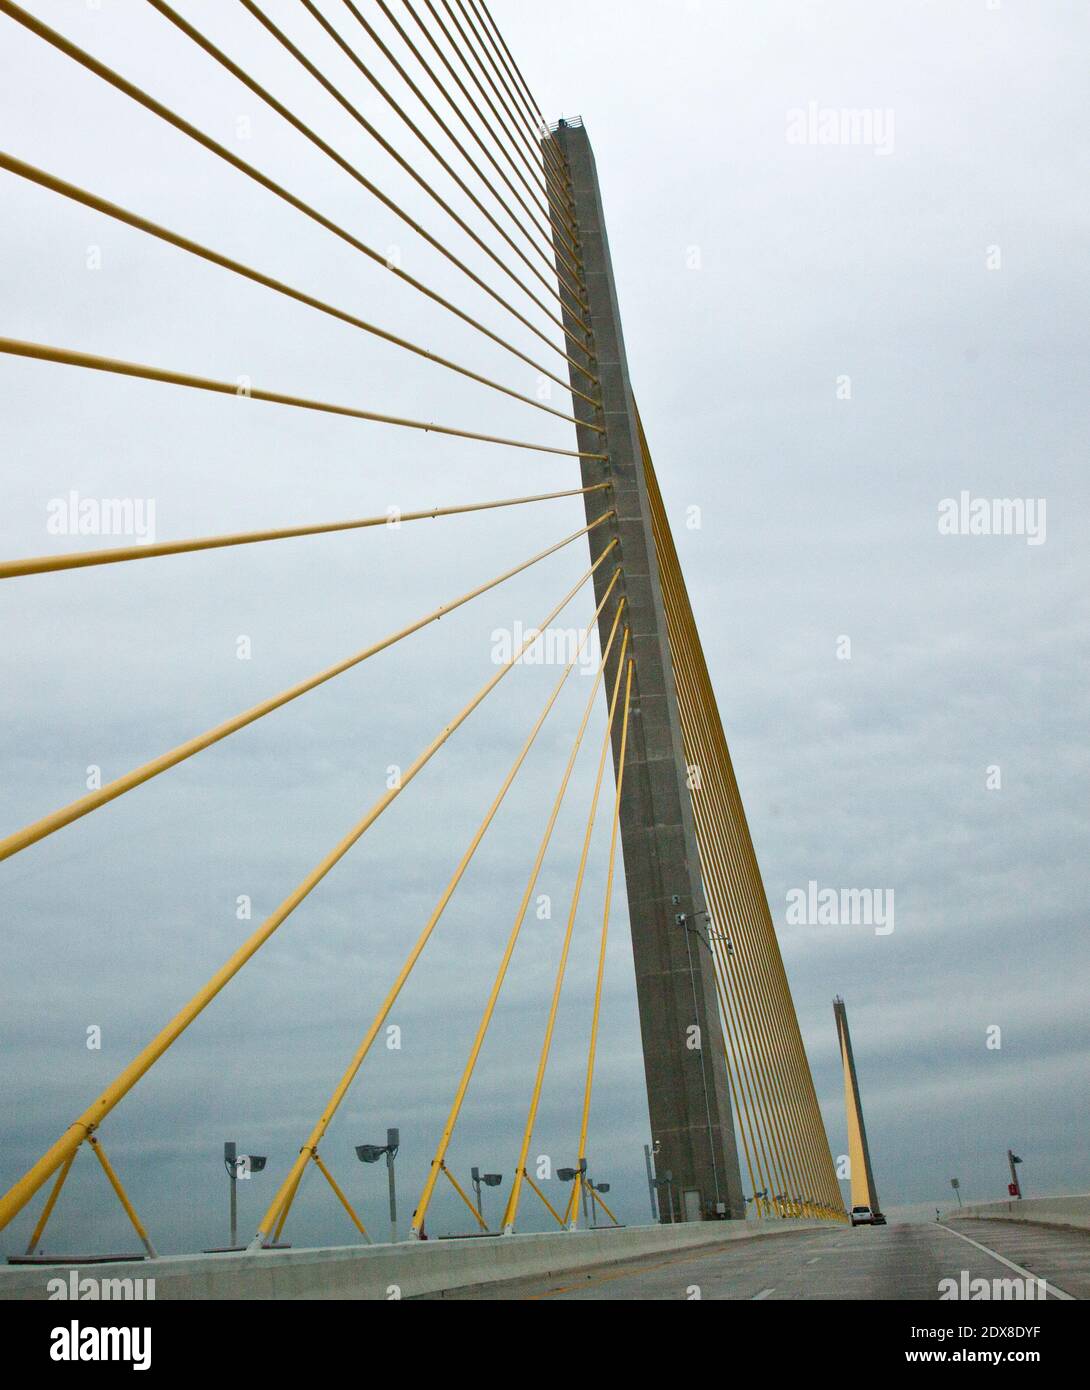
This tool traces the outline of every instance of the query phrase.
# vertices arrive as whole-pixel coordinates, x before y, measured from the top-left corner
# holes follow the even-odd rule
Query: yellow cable
[[[342,0],[346,7],[440,129],[547,267],[556,274],[555,263],[543,246],[520,220],[469,151],[454,132],[380,35],[350,0]],[[366,75],[384,98],[481,212],[528,265],[525,255],[517,250],[510,238],[499,226],[456,172],[369,70]],[[419,63],[435,79],[427,63],[392,14],[386,9],[387,16]],[[558,283],[568,288],[567,280],[558,276]]]
[[[169,384],[240,398],[250,399],[466,439],[570,457],[602,459],[605,455],[585,453],[529,442],[494,436],[435,423],[390,415],[252,387],[243,388],[236,382],[228,382],[79,351],[0,336],[0,353]]]
[[[553,547],[437,609],[336,664],[204,732],[117,779],[0,840],[0,861],[4,860],[221,740],[386,649],[538,562],[602,523],[607,518],[603,517],[588,527],[576,532]]]
[[[490,679],[403,773],[400,782],[382,795],[346,836],[322,859],[280,905],[177,1014],[8,1192],[0,1200],[0,1230],[4,1229],[48,1178],[104,1119],[293,912],[357,842],[508,673],[518,658],[512,658]],[[610,554],[616,542],[612,542],[554,608],[540,626],[546,628]]]
[[[192,240],[0,150],[0,168],[78,203],[259,285],[467,378],[566,421],[578,423],[576,418],[396,334]]]
[[[610,484],[599,484],[591,487],[503,500],[403,512],[347,521],[222,535],[176,541],[36,557],[0,562],[0,580],[16,577],[244,545],[260,542],[327,534],[415,521],[496,509],[585,494],[608,488]]]
[[[600,1016],[610,913],[616,858],[625,765],[634,661],[630,657],[627,668],[620,748],[617,763],[617,776],[599,950],[579,1138],[576,1150],[576,1157],[580,1165],[585,1156]],[[579,1193],[583,1180],[583,1171],[581,1165],[573,1182],[567,1215],[568,1221],[573,1221]]]
[[[579,864],[554,984],[554,988],[528,1114],[502,1225],[505,1234],[513,1231],[518,1207],[522,1175],[527,1165],[527,1159],[550,1050],[576,915],[578,909],[614,719],[629,640],[629,629],[625,627],[609,708],[608,720],[602,743],[593,795],[590,805]]]
[[[495,1008],[555,826],[605,669],[624,605],[623,598],[617,606],[612,627],[565,769],[547,824],[480,1022],[422,1192],[412,1219],[412,1234],[418,1234],[423,1228],[439,1169],[443,1162]],[[580,652],[590,632],[589,626],[579,648]]]
[[[260,1248],[285,1203],[309,1154],[315,1150],[346,1095],[383,1024],[432,935],[440,919],[523,764],[574,665],[574,660],[566,669],[542,710],[484,817],[404,962],[365,1035],[334,1090],[325,1108],[267,1211],[250,1248]],[[554,613],[524,641],[503,670],[509,670],[538,639],[538,634],[546,628]],[[615,573],[599,607],[599,613],[618,577]]]
[[[569,210],[558,205],[548,178],[541,167],[532,160],[522,148],[520,142],[525,140],[520,130],[513,133],[482,84],[475,69],[469,63],[466,53],[476,58],[476,66],[485,77],[502,104],[502,98],[448,0],[442,0],[443,5],[464,45],[465,53],[458,49],[448,34],[448,38],[464,69],[470,76],[495,119],[495,124],[490,127],[494,138],[500,146],[509,143],[533,179],[540,181],[540,186],[526,185],[534,188],[535,194],[539,199],[543,193],[550,221],[563,222]],[[425,0],[433,13],[439,18],[429,0]],[[525,142],[532,156],[534,150]]]
[[[387,195],[362,172],[229,57],[203,33],[183,18],[164,0],[146,0],[163,16],[256,95],[380,202],[406,225],[460,270],[463,274],[531,331],[538,332],[536,326],[475,272],[437,237],[430,233],[403,208]],[[337,90],[252,0],[240,0],[244,6],[316,80],[322,83],[369,133],[381,140],[375,128]],[[430,185],[384,140],[385,151],[399,161],[421,186],[428,189]],[[564,328],[562,321],[521,283],[516,283],[558,327]],[[476,239],[469,225],[461,222],[461,229]],[[480,249],[489,250],[486,243],[479,241]]]
[[[190,123],[11,0],[0,0],[0,11],[70,58],[263,187],[413,288],[519,358],[567,388],[567,384],[473,317],[390,261],[388,257],[368,245],[226,147]],[[539,329],[533,328],[537,336],[572,365],[579,367]]]

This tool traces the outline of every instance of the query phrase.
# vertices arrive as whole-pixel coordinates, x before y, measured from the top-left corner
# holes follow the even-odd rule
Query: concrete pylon
[[[573,206],[567,215],[554,217],[554,244],[561,279],[574,279],[563,263],[582,259],[581,289],[586,299],[576,310],[591,332],[566,313],[569,354],[599,378],[596,386],[574,365],[569,369],[573,388],[601,399],[603,410],[574,395],[580,451],[607,454],[605,461],[582,459],[583,486],[609,482],[613,492],[587,494],[588,521],[612,504],[617,518],[589,534],[593,559],[615,538],[623,574],[599,621],[604,642],[622,595],[635,665],[620,823],[652,1136],[658,1144],[657,1173],[671,1175],[671,1184],[658,1188],[660,1221],[745,1217],[708,923],[677,701],[632,392],[594,157],[582,123],[561,122],[555,140],[570,173]],[[599,601],[615,567],[607,561],[594,576]],[[614,735],[615,770],[620,740],[619,726]],[[607,672],[607,689],[612,683],[615,667]]]
[[[854,1058],[844,1001],[839,996],[834,999],[834,1011],[844,1072],[845,1100],[849,1149],[851,1206],[866,1206],[876,1213],[880,1212],[863,1116]]]

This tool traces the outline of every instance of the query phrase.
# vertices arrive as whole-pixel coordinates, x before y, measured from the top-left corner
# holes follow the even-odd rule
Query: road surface
[[[810,1299],[859,1300],[940,1300],[944,1291],[939,1281],[985,1279],[994,1297],[1005,1296],[994,1280],[1045,1278],[1049,1298],[1090,1298],[1090,1233],[1009,1222],[964,1220],[947,1223],[897,1223],[885,1226],[796,1231],[668,1255],[654,1255],[560,1274],[507,1281],[428,1296],[477,1300],[787,1300]]]

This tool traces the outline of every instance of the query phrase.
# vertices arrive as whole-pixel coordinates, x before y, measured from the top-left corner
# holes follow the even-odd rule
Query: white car
[[[856,1206],[851,1209],[850,1217],[852,1227],[863,1224],[874,1224],[874,1215],[870,1207],[865,1206]]]

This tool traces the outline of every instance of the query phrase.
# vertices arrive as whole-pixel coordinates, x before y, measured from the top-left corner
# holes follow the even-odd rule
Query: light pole
[[[394,1162],[399,1148],[399,1128],[387,1128],[387,1145],[381,1146],[364,1144],[356,1147],[356,1154],[360,1161],[368,1164],[376,1162],[385,1153],[388,1177],[391,1243],[397,1243],[397,1223],[396,1190]]]
[[[483,1213],[482,1184],[491,1187],[499,1186],[503,1180],[501,1174],[488,1173],[482,1174],[477,1166],[473,1166],[471,1170],[471,1179],[476,1195],[478,1215],[482,1223],[487,1229],[487,1224],[484,1220]]]
[[[229,1177],[230,1185],[230,1236],[229,1249],[237,1249],[237,1182],[239,1178],[248,1179],[253,1173],[262,1171],[266,1164],[266,1157],[258,1155],[237,1155],[237,1141],[224,1141],[224,1165]]]
[[[1015,1166],[1021,1164],[1023,1160],[1008,1148],[1007,1155],[1011,1178],[1009,1186],[1009,1195],[1018,1199],[1023,1198],[1019,1179]]]
[[[610,1191],[611,1185],[609,1182],[604,1182],[596,1183],[587,1178],[585,1182],[585,1187],[590,1190],[593,1199],[594,1193],[606,1194]],[[597,1228],[597,1210],[598,1202],[592,1200],[592,1210],[591,1221],[592,1227]]]
[[[675,1220],[674,1212],[672,1171],[668,1169],[663,1177],[653,1179],[655,1189],[667,1188],[667,1207],[669,1214],[669,1221],[672,1225]]]
[[[644,1145],[645,1162],[650,1200],[652,1223],[657,1223],[659,1219],[658,1209],[656,1199],[655,1183],[651,1157],[659,1152],[660,1145],[659,1141],[655,1141],[653,1149],[648,1143]]]
[[[582,1160],[579,1168],[564,1167],[556,1169],[556,1175],[559,1180],[566,1183],[574,1181],[579,1176],[585,1173],[585,1160]],[[568,1231],[576,1229],[577,1219],[573,1210],[571,1223],[567,1227]],[[584,1194],[584,1212],[585,1210],[585,1192]]]

